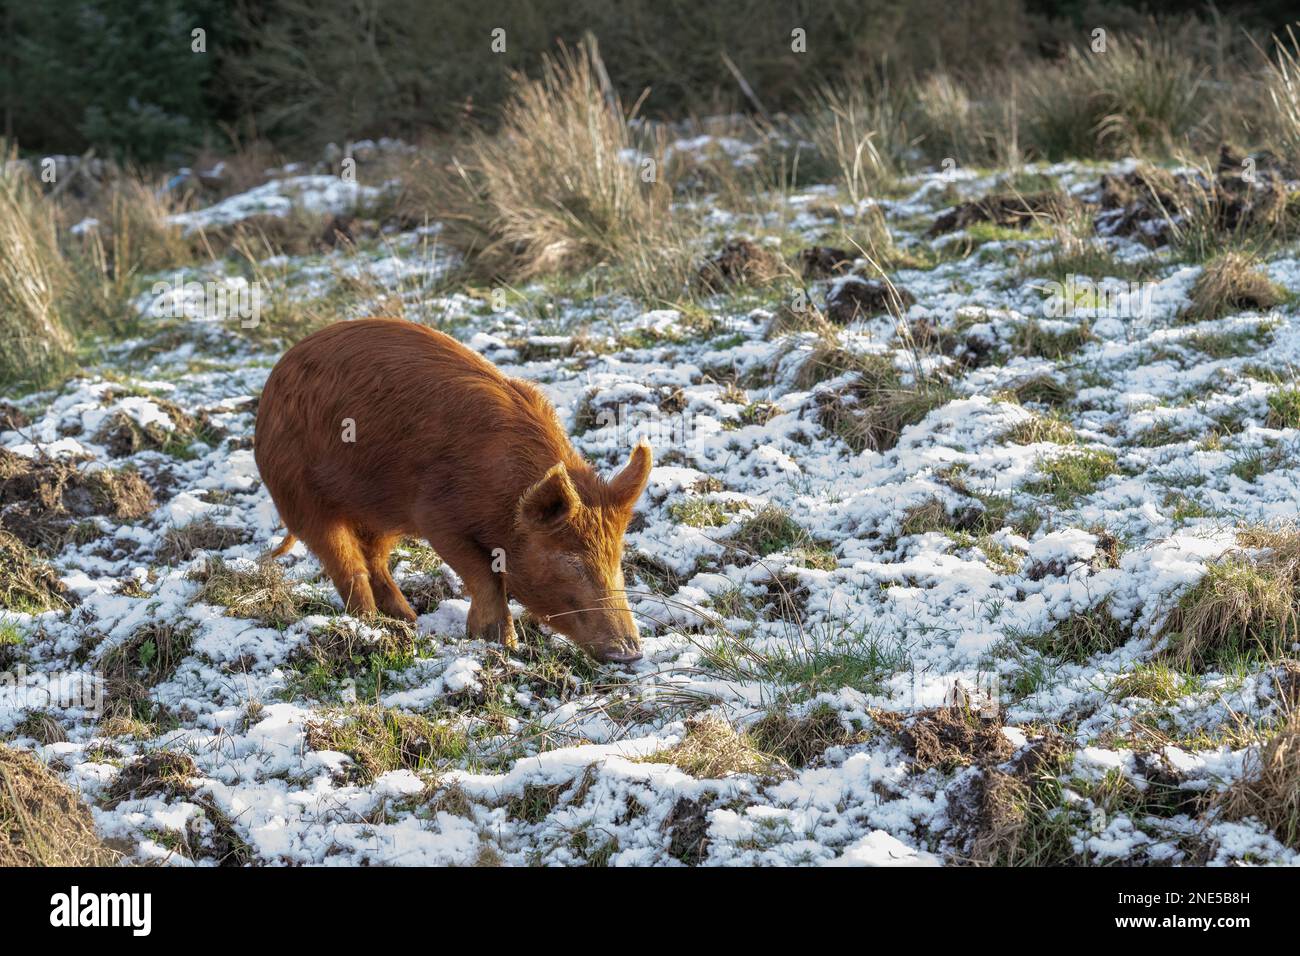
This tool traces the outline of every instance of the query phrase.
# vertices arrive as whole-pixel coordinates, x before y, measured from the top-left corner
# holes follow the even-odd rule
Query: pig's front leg
[[[505,575],[493,570],[490,554],[471,541],[440,542],[432,541],[435,548],[463,581],[470,595],[471,601],[467,623],[467,632],[470,637],[499,642],[507,648],[514,648],[516,637],[508,605]]]
[[[478,593],[471,590],[471,604],[468,615],[467,630],[469,636],[499,642],[507,649],[516,647],[516,637],[511,616],[504,596],[499,597],[494,594],[486,600]]]

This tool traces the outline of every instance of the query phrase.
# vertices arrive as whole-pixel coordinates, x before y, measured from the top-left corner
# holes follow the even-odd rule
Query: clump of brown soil
[[[76,602],[75,597],[61,582],[57,573],[18,538],[0,530],[0,607],[12,610],[38,612],[53,609],[64,609]]]
[[[859,318],[867,318],[884,314],[901,316],[916,302],[915,297],[905,289],[883,280],[850,276],[834,285],[827,293],[826,304],[826,316],[835,325],[845,325]]]
[[[31,423],[31,419],[17,406],[8,401],[0,400],[0,432],[26,428]]]
[[[709,841],[708,835],[709,825],[707,804],[703,801],[680,797],[674,805],[665,821],[665,828],[669,835],[669,845],[667,851],[671,856],[688,866],[697,866],[707,857]]]
[[[347,214],[335,214],[325,224],[318,239],[318,246],[325,251],[339,245],[354,246],[361,240],[377,236],[380,232],[380,224],[374,220],[363,219]]]
[[[1053,191],[1025,194],[1008,193],[988,195],[978,200],[962,202],[939,216],[925,234],[931,238],[968,227],[979,222],[989,222],[1002,227],[1025,229],[1043,220],[1058,222],[1067,220],[1078,208],[1078,203],[1067,194]]]
[[[984,718],[966,707],[957,706],[923,710],[909,716],[881,710],[871,711],[873,721],[896,735],[905,752],[912,758],[914,772],[922,772],[936,767],[947,772],[973,764],[988,765],[1003,762],[1013,754],[1014,748],[1002,731],[1001,719]]]
[[[1296,172],[1267,153],[1256,156],[1253,175],[1247,173],[1246,155],[1224,144],[1212,178],[1200,173],[1173,173],[1144,165],[1127,173],[1103,175],[1100,185],[1100,209],[1094,218],[1094,228],[1100,236],[1129,236],[1153,248],[1165,245],[1193,219],[1215,232],[1230,233],[1281,226],[1289,219],[1288,205]]]
[[[697,275],[697,284],[705,293],[717,293],[737,285],[752,285],[770,282],[785,270],[780,255],[747,239],[733,239],[726,242],[718,253],[704,263]]]
[[[949,814],[959,829],[969,834],[965,861],[978,865],[994,865],[1014,861],[1029,826],[1029,819],[1037,791],[1044,781],[1059,773],[1070,750],[1061,738],[1049,734],[1024,749],[1008,767],[1000,768],[990,763],[981,766],[964,789],[951,796]]]
[[[122,521],[137,520],[149,514],[155,506],[154,494],[142,477],[134,470],[82,469],[74,459],[30,458],[0,448],[0,526],[30,547],[56,553],[66,544],[75,525],[83,519],[99,514]]]
[[[91,813],[72,791],[31,754],[0,746],[0,867],[33,866],[110,866],[117,863],[118,855],[105,845],[95,830]]]
[[[433,612],[445,600],[456,597],[456,592],[444,575],[436,571],[432,571],[408,578],[402,582],[401,588],[410,605],[417,615]]]
[[[174,429],[169,430],[157,423],[142,425],[124,411],[117,411],[107,417],[93,436],[94,441],[105,446],[111,457],[127,457],[144,450],[159,451],[182,448],[197,440],[216,445],[225,437],[226,431],[215,424],[205,411],[193,417],[171,402],[154,396],[151,400],[173,421]]]
[[[816,245],[800,251],[799,258],[803,277],[807,279],[820,279],[842,275],[850,271],[856,258],[854,254],[846,250],[834,247]]]
[[[983,364],[985,359],[997,350],[997,345],[990,337],[975,330],[978,323],[962,321],[947,325],[927,317],[922,317],[908,323],[907,333],[911,345],[923,353],[939,353],[954,359],[968,367],[975,367]]]

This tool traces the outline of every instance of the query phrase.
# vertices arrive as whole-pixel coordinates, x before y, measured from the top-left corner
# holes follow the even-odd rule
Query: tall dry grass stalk
[[[433,204],[446,224],[447,241],[465,252],[479,272],[525,280],[549,273],[572,272],[601,263],[627,268],[631,283],[645,292],[671,294],[679,289],[686,267],[682,229],[672,219],[661,144],[635,135],[631,124],[637,109],[625,110],[612,90],[594,39],[588,36],[577,48],[562,47],[555,56],[546,58],[539,79],[516,76],[514,94],[504,107],[498,133],[473,135],[460,157],[443,165],[433,177]]]
[[[1300,156],[1300,42],[1292,28],[1288,26],[1285,39],[1274,36],[1275,59],[1266,58],[1267,68],[1264,79],[1265,94],[1271,110],[1265,125],[1270,136],[1287,156]]]
[[[132,331],[137,317],[129,305],[143,274],[176,268],[193,261],[195,251],[179,227],[168,220],[179,208],[170,194],[136,174],[124,172],[109,185],[93,209],[98,225],[69,240],[70,283],[66,290],[69,316],[75,316],[75,328],[118,335]]]
[[[0,383],[41,385],[68,365],[74,349],[73,338],[60,317],[57,306],[60,286],[65,279],[66,266],[59,248],[51,206],[45,202],[27,170],[17,162],[15,150],[0,150],[5,160],[0,171]]]
[[[906,106],[904,99],[887,81],[863,77],[817,86],[808,98],[804,132],[823,163],[835,173],[850,202],[857,206],[898,172],[900,157],[909,145],[905,116]]]
[[[1190,134],[1204,113],[1205,70],[1166,37],[1136,38],[1129,39],[1111,38],[1107,50],[1099,52],[1072,47],[1062,62],[1034,65],[1023,72],[1026,106],[1024,122],[1027,145],[1037,154],[1050,160],[1146,153],[1168,154]]]

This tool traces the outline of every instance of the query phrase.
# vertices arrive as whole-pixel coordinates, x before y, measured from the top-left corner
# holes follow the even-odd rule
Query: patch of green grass
[[[1043,323],[1032,319],[1017,326],[1010,340],[1011,349],[1018,355],[1056,359],[1073,355],[1096,338],[1086,321],[1066,329],[1059,330],[1046,328]]]
[[[293,654],[293,660],[300,668],[301,684],[293,689],[319,699],[334,691],[342,681],[351,681],[357,699],[363,701],[376,699],[382,691],[386,673],[406,670],[414,664],[416,657],[416,643],[400,630],[396,636],[388,630],[368,629],[363,634],[349,620],[336,619],[310,633],[306,646]]]
[[[685,500],[671,503],[668,507],[668,514],[677,523],[700,528],[725,526],[730,520],[730,516],[740,509],[740,503],[693,497]]]
[[[1181,673],[1166,663],[1140,663],[1131,673],[1121,676],[1112,683],[1109,692],[1113,699],[1141,698],[1160,704],[1168,704],[1180,698],[1185,692],[1187,681]]]
[[[1268,396],[1267,401],[1269,409],[1266,420],[1267,427],[1276,429],[1293,428],[1300,428],[1300,388],[1295,386],[1276,390]]]
[[[1212,332],[1208,331],[1198,331],[1184,337],[1179,342],[1214,359],[1222,359],[1247,356],[1254,354],[1267,346],[1271,340],[1277,325],[1273,323],[1262,322],[1241,330]]]
[[[415,771],[436,769],[464,758],[469,751],[469,741],[464,731],[451,723],[370,705],[355,705],[332,715],[330,719],[307,725],[307,745],[313,749],[339,751],[351,757],[362,781],[369,783],[385,772],[404,768]]]
[[[810,536],[785,510],[773,505],[768,505],[744,521],[741,525],[728,539],[728,543],[745,551],[764,556],[780,551],[787,551],[797,546],[805,546],[812,542]]]
[[[881,635],[866,628],[858,628],[838,635],[832,641],[813,633],[803,645],[783,648],[763,659],[761,667],[768,680],[794,688],[791,699],[808,699],[821,692],[851,687],[866,693],[878,693],[889,678],[907,667],[910,661],[905,644],[898,637]]]
[[[980,245],[991,242],[1017,242],[1032,240],[1051,239],[1053,232],[1047,224],[1040,222],[1034,222],[1028,228],[1022,229],[1017,227],[1000,225],[992,221],[974,222],[965,229],[967,239],[974,245]]]
[[[1213,516],[1213,511],[1195,499],[1180,492],[1171,492],[1163,501],[1164,506],[1169,509],[1169,517],[1176,523],[1180,524],[1192,520]]]
[[[2,622],[0,626],[0,670],[6,669],[6,665],[24,641],[23,635],[16,625],[10,622]]]
[[[1069,507],[1080,498],[1092,493],[1104,479],[1118,472],[1115,454],[1107,450],[1093,449],[1080,449],[1056,457],[1040,459],[1038,466],[1040,477],[1026,484],[1025,489],[1034,494],[1049,495],[1059,507]]]
[[[1059,660],[1083,664],[1096,655],[1112,651],[1126,643],[1130,636],[1128,629],[1121,624],[1103,606],[1074,614],[1042,634],[1020,637],[1020,642],[1026,646]]]
[[[1269,444],[1267,445],[1248,449],[1238,456],[1230,467],[1228,472],[1244,481],[1252,484],[1262,476],[1287,464],[1289,456],[1280,444]]]

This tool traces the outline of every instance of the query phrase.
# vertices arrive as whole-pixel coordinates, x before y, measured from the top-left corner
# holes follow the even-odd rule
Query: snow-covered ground
[[[1072,754],[1059,778],[1067,852],[1094,863],[1300,863],[1261,823],[1219,821],[1198,798],[1231,785],[1251,756],[1233,730],[1268,720],[1281,706],[1270,669],[1199,673],[1161,702],[1126,693],[1164,649],[1163,622],[1182,594],[1234,543],[1234,526],[1294,517],[1300,471],[1285,459],[1247,481],[1234,466],[1252,454],[1294,445],[1295,430],[1266,428],[1267,368],[1287,376],[1300,360],[1300,317],[1289,302],[1269,316],[1242,313],[1195,325],[1177,321],[1200,267],[1159,263],[1142,312],[1122,300],[1045,320],[1044,239],[993,239],[966,256],[892,274],[916,299],[906,318],[964,332],[988,356],[967,366],[938,353],[921,360],[949,378],[953,394],[882,452],[853,450],[818,417],[835,376],[804,388],[815,335],[767,333],[784,293],[717,295],[701,315],[537,287],[502,297],[436,290],[448,258],[431,252],[427,229],[344,252],[265,264],[286,283],[268,291],[269,301],[317,298],[355,274],[403,296],[406,316],[452,333],[508,372],[541,383],[590,460],[612,471],[642,434],[656,446],[657,464],[627,539],[633,606],[643,629],[646,656],[629,670],[593,665],[559,639],[533,634],[515,655],[463,636],[467,602],[454,575],[416,544],[398,553],[398,583],[430,593],[414,637],[348,620],[314,558],[299,545],[282,562],[306,607],[291,620],[262,621],[200,594],[204,567],[249,568],[283,533],[252,459],[255,400],[278,352],[171,288],[141,298],[147,334],[104,352],[98,364],[61,389],[20,400],[32,423],[0,437],[18,455],[87,456],[80,469],[137,467],[159,503],[140,521],[98,517],[52,560],[81,603],[69,611],[3,614],[22,636],[23,686],[0,685],[0,731],[50,764],[92,805],[98,827],[138,862],[280,864],[936,864],[969,858],[982,776],[1053,736]],[[694,776],[673,762],[716,716],[744,733],[771,712],[830,723],[828,747],[733,774]],[[154,676],[137,723],[100,721],[84,707],[49,703],[49,680],[88,681],[122,645]],[[1005,737],[994,752],[924,769],[882,712],[926,716],[953,706]],[[918,177],[882,207],[903,250],[955,241],[921,237],[938,211],[993,187],[994,176]],[[397,758],[367,770],[328,729],[360,725],[358,700],[445,730],[448,740],[408,742],[399,721],[378,722]],[[1077,659],[1059,657],[1040,638],[1061,622],[1103,608],[1124,631],[1118,645]],[[1008,434],[1053,410],[1008,395],[1028,381],[1059,383],[1076,444],[1019,443]],[[339,191],[305,176],[296,188],[262,187],[190,217],[221,224],[310,195],[337,212]],[[1068,500],[1042,489],[1043,464],[1085,448],[1113,453],[1115,468],[1091,490]],[[175,408],[210,425],[194,440],[114,456],[102,425],[123,415],[159,435],[176,429]],[[1015,521],[969,534],[908,524],[913,509],[937,502],[950,517],[1008,495]],[[916,370],[891,317],[836,329],[843,349],[889,356],[906,380]],[[1031,318],[1060,333],[1089,321],[1094,338],[1060,358],[1013,357],[1007,345]],[[807,245],[830,233],[838,211],[826,189],[789,195],[789,230]],[[758,557],[727,542],[766,506],[779,507],[802,533]],[[123,788],[122,777],[158,751],[190,757],[163,785]],[[343,632],[363,648],[342,668],[309,663],[312,640]],[[1300,261],[1281,253],[1266,268],[1289,293],[1300,293]],[[1097,182],[1096,166],[1039,169],[1078,192]],[[164,628],[185,635],[176,659],[156,667],[159,643],[137,637]],[[1245,353],[1216,358],[1197,345],[1210,335],[1254,343]],[[216,526],[231,532],[186,554],[179,531]],[[47,713],[67,740],[37,739],[30,718]],[[239,287],[242,280],[215,266],[185,279]],[[762,225],[719,214],[719,238]],[[1110,243],[1118,259],[1153,254],[1121,238]],[[1156,785],[1188,799],[1142,801]],[[1205,441],[1214,424],[1230,421],[1227,437]]]

